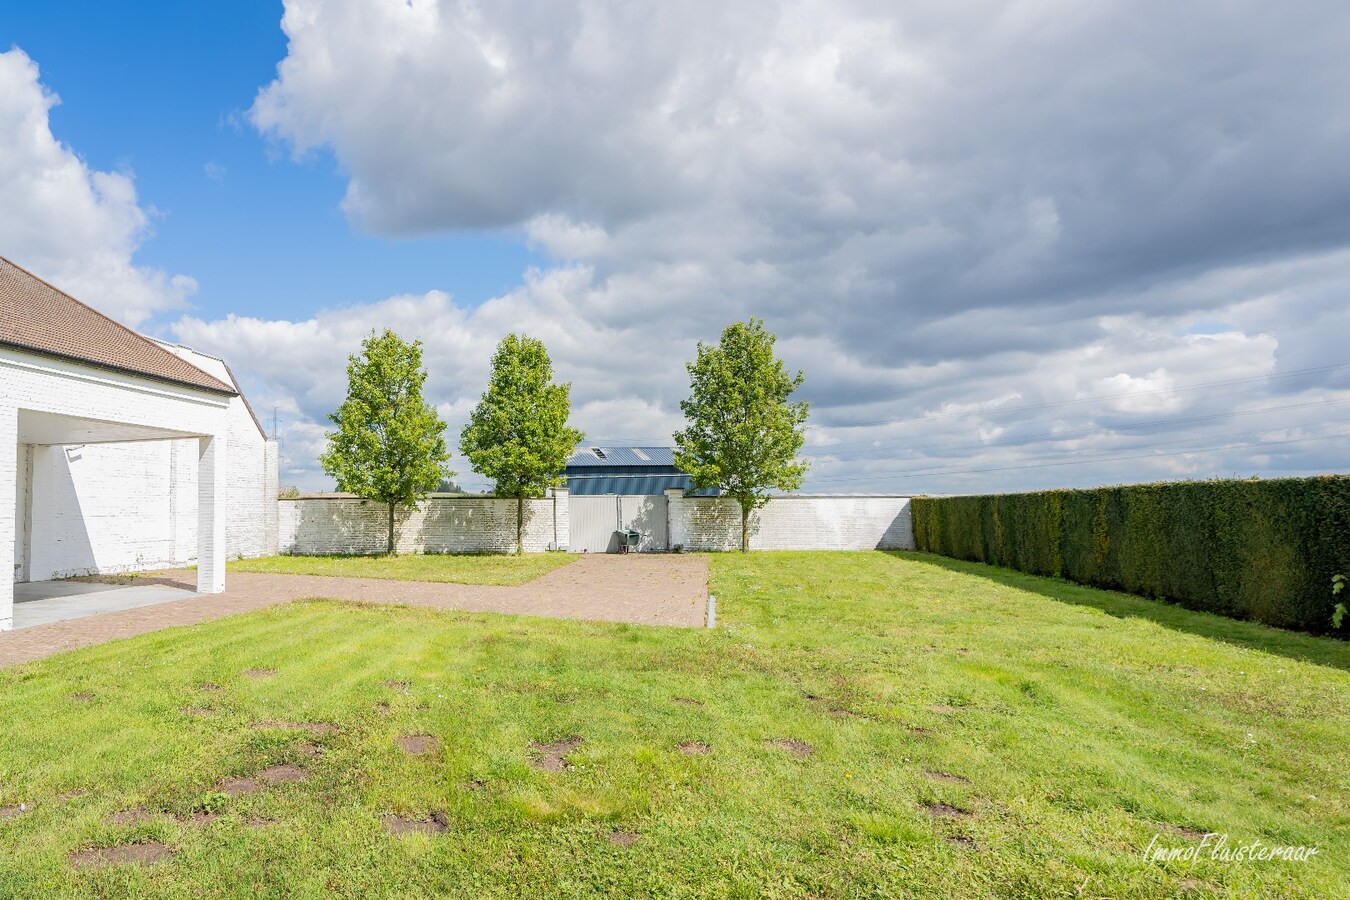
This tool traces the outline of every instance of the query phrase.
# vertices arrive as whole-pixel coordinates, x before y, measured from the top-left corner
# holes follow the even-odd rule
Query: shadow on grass
[[[1304,662],[1350,671],[1350,642],[1336,638],[1315,636],[1194,610],[1125,593],[1094,588],[1055,578],[1033,575],[981,563],[969,562],[922,552],[888,551],[889,556],[989,580],[1010,587],[1035,593],[1060,602],[1097,609],[1118,618],[1142,618],[1171,629],[1249,649],[1278,655]]]

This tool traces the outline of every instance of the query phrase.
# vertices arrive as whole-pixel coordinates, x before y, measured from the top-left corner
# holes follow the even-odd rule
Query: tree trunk
[[[396,506],[392,501],[388,505],[388,526],[387,549],[387,554],[391,556],[396,555],[395,529],[395,510]]]
[[[748,552],[748,519],[750,511],[749,507],[743,505],[741,509],[741,553]]]
[[[523,508],[524,498],[522,494],[517,497],[517,527],[516,531],[517,541],[516,555],[519,556],[523,554]]]

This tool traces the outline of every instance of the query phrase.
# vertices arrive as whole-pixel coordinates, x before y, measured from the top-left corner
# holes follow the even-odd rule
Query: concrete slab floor
[[[14,629],[18,630],[39,625],[174,601],[196,596],[195,592],[163,585],[118,585],[68,581],[50,581],[14,584]]]

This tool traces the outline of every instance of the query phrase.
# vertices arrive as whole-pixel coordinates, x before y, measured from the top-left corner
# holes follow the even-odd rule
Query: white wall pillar
[[[17,408],[0,406],[0,631],[10,630],[13,626],[13,611],[17,491],[16,487],[18,476],[18,431]]]
[[[686,530],[685,490],[681,488],[668,488],[663,491],[667,501],[667,549],[673,549],[677,546],[687,549],[693,549],[689,545],[689,537]]]
[[[556,487],[551,490],[553,501],[553,542],[555,549],[566,550],[570,544],[570,490],[565,487]]]
[[[227,448],[224,434],[199,438],[198,493],[198,578],[197,589],[199,593],[222,593],[225,589],[226,537],[226,460]]]

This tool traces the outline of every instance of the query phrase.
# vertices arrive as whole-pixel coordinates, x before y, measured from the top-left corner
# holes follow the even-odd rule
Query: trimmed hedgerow
[[[1333,574],[1350,571],[1350,476],[1324,476],[1315,478],[1164,483],[1015,494],[913,499],[912,509],[916,543],[921,550],[1168,600],[1195,609],[1316,633],[1328,631],[1334,606],[1330,585]]]

